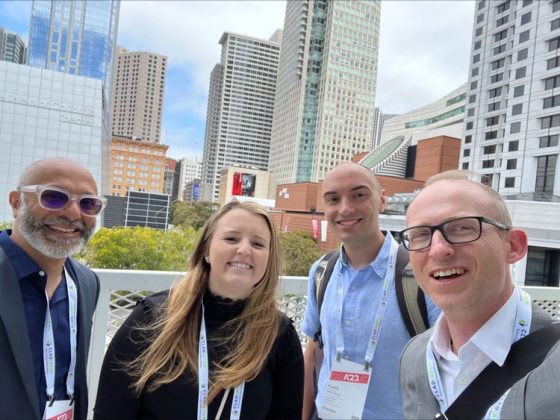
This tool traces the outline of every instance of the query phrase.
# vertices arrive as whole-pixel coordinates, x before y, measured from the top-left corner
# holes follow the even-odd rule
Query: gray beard
[[[73,222],[61,217],[52,217],[41,220],[37,219],[27,206],[24,200],[22,200],[19,214],[15,221],[19,232],[29,245],[39,252],[47,257],[55,259],[64,259],[78,253],[86,244],[93,232],[93,227],[89,228],[79,221]],[[80,230],[80,237],[71,239],[50,238],[48,225],[53,224]]]

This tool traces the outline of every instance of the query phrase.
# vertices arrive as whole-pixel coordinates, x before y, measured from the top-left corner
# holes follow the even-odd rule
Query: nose
[[[435,230],[432,236],[431,247],[430,245],[429,252],[431,256],[438,257],[447,256],[451,255],[454,251],[453,246],[445,239],[443,235],[439,230]]]
[[[249,240],[245,240],[245,239],[239,242],[237,249],[237,253],[243,255],[249,255],[251,251],[251,245]]]
[[[353,212],[353,208],[350,201],[346,197],[342,197],[340,201],[339,209],[338,210],[339,214],[343,214],[343,215],[347,214],[351,214]]]

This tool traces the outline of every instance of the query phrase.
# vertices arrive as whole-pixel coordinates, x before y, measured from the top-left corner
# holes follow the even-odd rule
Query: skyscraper
[[[26,62],[27,49],[24,41],[20,38],[18,34],[8,31],[0,27],[0,60],[7,61],[19,64],[25,64]]]
[[[374,107],[373,128],[373,138],[372,142],[371,149],[374,149],[380,146],[381,142],[382,131],[384,126],[385,121],[398,116],[401,114],[389,114],[383,113],[379,107]]]
[[[160,142],[161,134],[161,126],[167,64],[167,57],[149,52],[129,52],[125,49],[117,47],[115,57],[111,90],[112,94],[112,133],[117,136],[132,137],[152,142]]]
[[[465,116],[464,137],[459,167],[483,174],[482,180],[503,194],[550,195],[560,195],[560,171],[558,167],[560,124],[560,96],[557,90],[560,86],[560,0],[546,1],[478,1],[475,8],[475,14]]]
[[[281,31],[276,31],[270,41],[226,32],[222,36],[219,42],[222,46],[221,62],[215,66],[211,73],[208,103],[202,173],[202,192],[204,200],[217,201],[219,191],[219,172],[224,168],[235,165],[243,165],[266,170],[268,166],[273,107],[280,46],[279,41]]]
[[[29,39],[29,51],[28,62],[30,66],[45,68],[72,74],[80,75],[102,80],[108,99],[111,82],[111,74],[113,55],[116,40],[120,5],[120,0],[33,0]]]
[[[343,160],[348,160],[355,154],[369,149],[373,136],[373,121],[377,68],[380,11],[380,2],[372,0],[348,1],[305,0],[287,2],[272,129],[269,170],[275,175],[278,184],[321,180],[330,169]]]

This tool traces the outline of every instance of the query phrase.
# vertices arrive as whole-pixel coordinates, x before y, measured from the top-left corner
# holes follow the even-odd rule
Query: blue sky
[[[126,0],[121,3],[117,43],[131,51],[148,51],[166,55],[169,63],[164,106],[162,141],[170,146],[168,156],[175,158],[202,156],[209,77],[212,68],[220,59],[220,46],[218,42],[224,30],[268,39],[276,29],[283,26],[285,1],[138,1]],[[403,1],[391,0],[382,2],[380,39],[376,103],[385,113],[403,113],[438,99],[466,81],[471,42],[474,7],[474,1]],[[17,32],[26,40],[29,28],[31,1],[0,0],[0,27]]]

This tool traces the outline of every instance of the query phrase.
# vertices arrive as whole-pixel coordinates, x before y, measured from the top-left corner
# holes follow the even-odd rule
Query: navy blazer
[[[4,251],[0,246],[0,420],[41,420],[40,411],[34,376],[32,357],[20,288],[14,269]],[[75,398],[75,419],[87,419],[88,399],[86,370],[90,341],[93,316],[99,293],[99,279],[95,273],[72,258],[67,258],[65,265],[66,269],[75,281],[78,292],[78,323]]]

